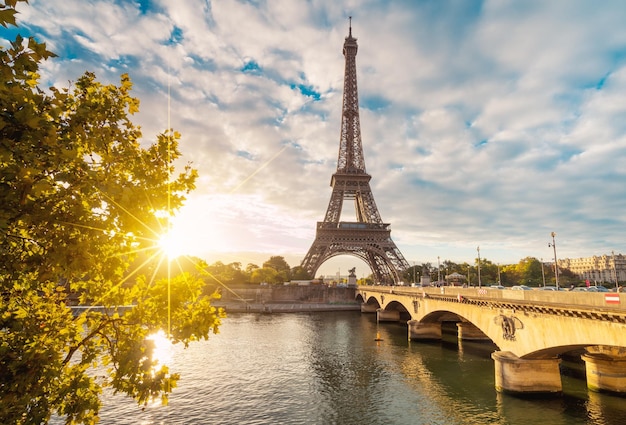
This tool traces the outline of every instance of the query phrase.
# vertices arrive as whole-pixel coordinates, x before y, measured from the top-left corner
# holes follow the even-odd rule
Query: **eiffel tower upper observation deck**
[[[407,262],[391,238],[389,224],[382,221],[369,184],[371,177],[366,171],[362,146],[359,113],[356,67],[357,41],[352,35],[351,22],[350,18],[349,34],[344,43],[345,68],[341,131],[337,170],[331,177],[332,194],[324,220],[317,223],[316,238],[301,264],[312,277],[325,261],[335,256],[345,254],[353,255],[365,261],[370,266],[377,283],[398,283],[401,279],[401,273],[409,267]],[[345,199],[353,201],[356,214],[356,221],[340,221],[343,204]]]

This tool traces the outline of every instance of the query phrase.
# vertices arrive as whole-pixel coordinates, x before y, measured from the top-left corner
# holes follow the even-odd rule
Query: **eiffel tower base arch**
[[[318,222],[316,238],[301,265],[313,278],[321,265],[330,258],[340,255],[352,255],[364,261],[370,268],[377,284],[398,284],[402,279],[402,272],[408,268],[408,264],[390,237],[389,224],[383,224],[352,222],[344,222],[334,223]]]

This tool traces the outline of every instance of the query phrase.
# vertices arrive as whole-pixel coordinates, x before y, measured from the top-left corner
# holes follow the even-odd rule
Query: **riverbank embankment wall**
[[[224,288],[221,290],[222,296],[221,302],[233,302],[272,303],[327,303],[331,304],[336,303],[355,303],[355,288],[330,286],[326,285],[293,286],[282,285],[252,286],[247,285]]]

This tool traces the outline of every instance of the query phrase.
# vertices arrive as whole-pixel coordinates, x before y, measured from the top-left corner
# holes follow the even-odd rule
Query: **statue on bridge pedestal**
[[[348,286],[351,287],[355,287],[357,286],[357,282],[356,273],[355,274],[356,267],[352,267],[354,268],[347,270],[349,271],[348,282]]]

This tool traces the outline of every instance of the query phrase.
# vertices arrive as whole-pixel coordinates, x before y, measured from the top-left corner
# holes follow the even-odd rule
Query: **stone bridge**
[[[490,340],[499,348],[492,355],[495,365],[496,390],[517,393],[557,393],[562,391],[559,355],[579,350],[586,366],[587,386],[594,391],[607,391],[626,395],[626,294],[556,291],[522,291],[485,288],[442,287],[421,288],[378,286],[360,286],[355,295],[362,303],[361,312],[376,312],[378,321],[406,321],[408,325],[408,337],[412,340],[441,339],[441,322],[457,322],[458,338],[465,340]]]

